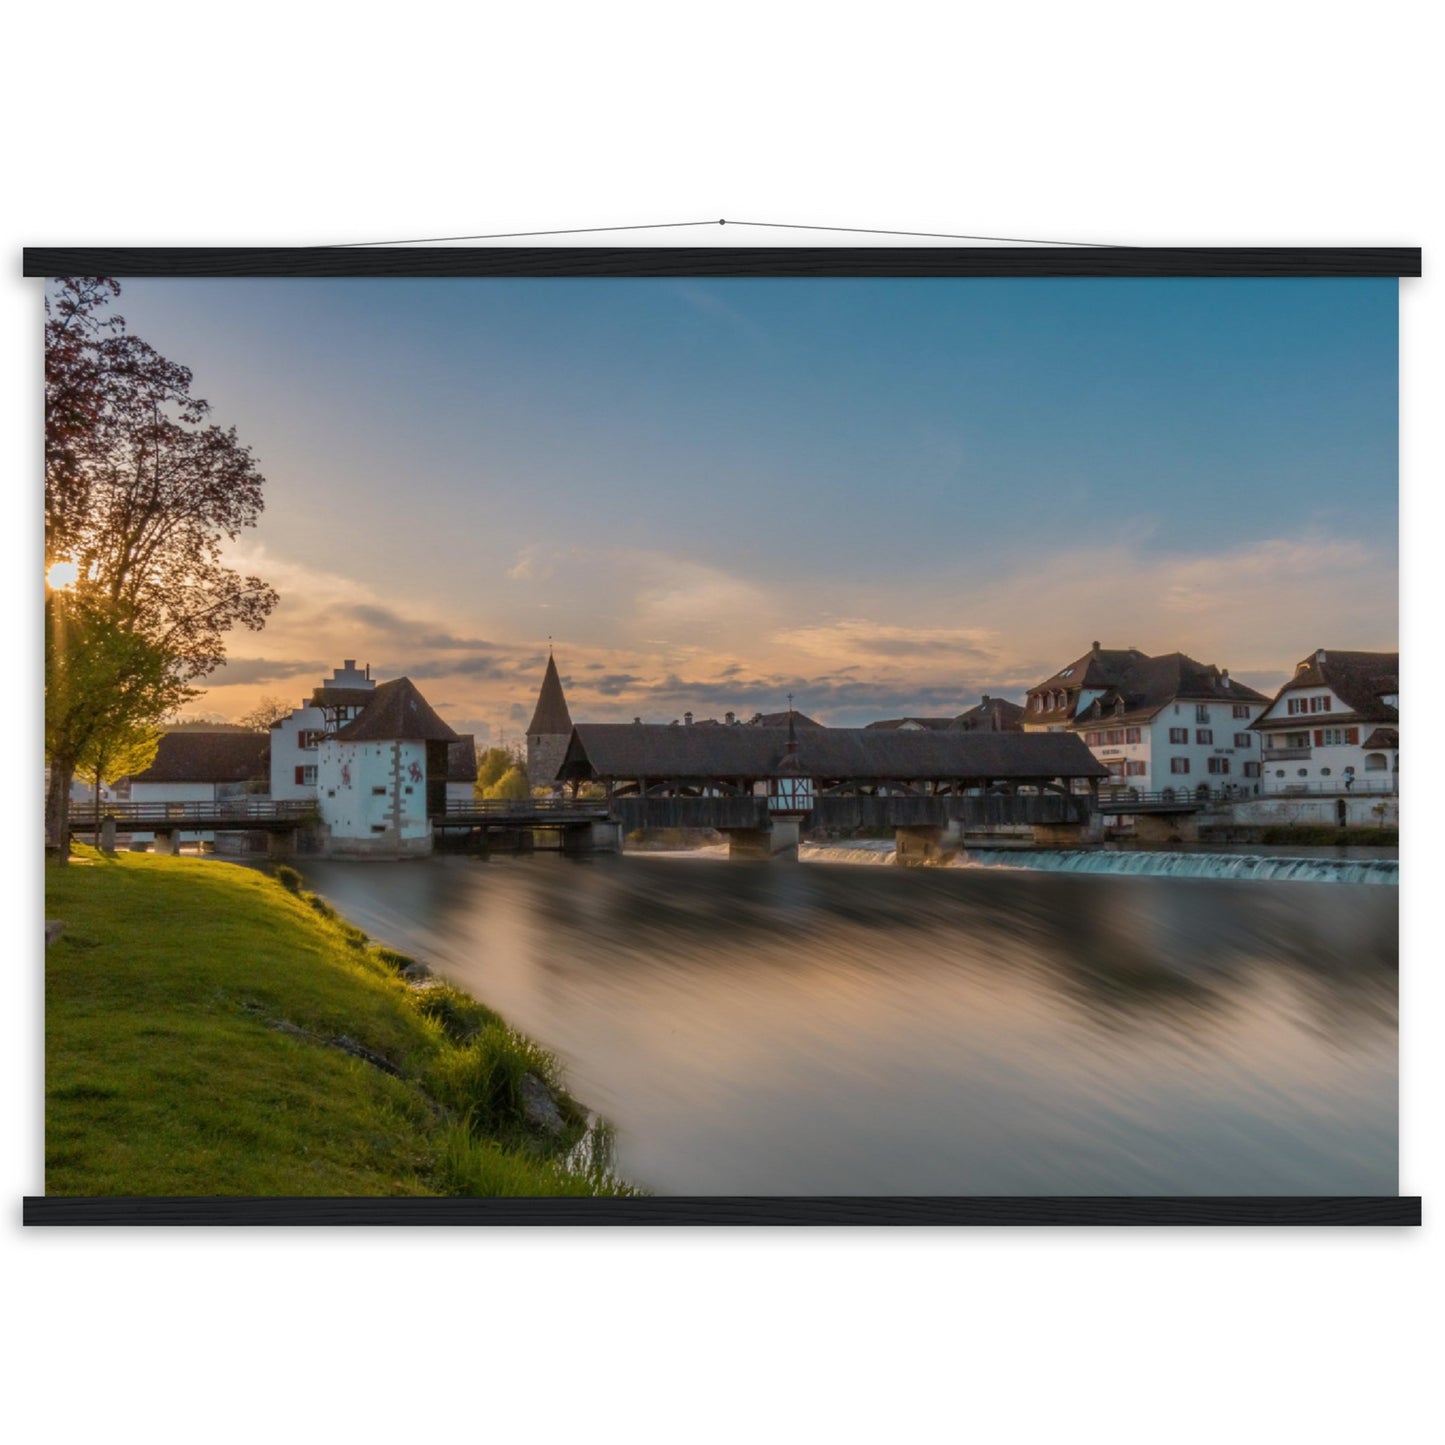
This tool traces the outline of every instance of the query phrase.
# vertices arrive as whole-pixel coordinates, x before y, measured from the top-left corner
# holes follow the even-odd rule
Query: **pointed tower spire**
[[[531,722],[527,730],[529,736],[571,733],[572,722],[553,654],[549,651],[549,657],[538,699]]]
[[[555,782],[569,744],[573,726],[549,639],[549,657],[535,710],[526,735],[528,781],[533,786],[547,786]]]

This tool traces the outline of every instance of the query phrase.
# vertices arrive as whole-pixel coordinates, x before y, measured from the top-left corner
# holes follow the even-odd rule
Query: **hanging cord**
[[[337,248],[415,245],[423,244],[607,233],[727,225],[761,228],[936,239],[947,239],[1055,246],[1104,247],[1115,243],[1045,240],[1025,238],[876,229],[870,228],[720,220],[659,223],[441,237],[413,238],[401,240],[337,243]]]

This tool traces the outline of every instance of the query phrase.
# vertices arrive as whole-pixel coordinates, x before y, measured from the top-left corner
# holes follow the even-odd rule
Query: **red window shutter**
[[[1315,746],[1323,746],[1323,730],[1319,729],[1315,729],[1313,734]]]
[[[1358,728],[1351,728],[1347,730],[1347,739],[1348,743],[1353,745],[1358,744],[1359,738],[1359,732]]]
[[[297,766],[295,769],[295,783],[298,785],[304,785],[304,766]]]

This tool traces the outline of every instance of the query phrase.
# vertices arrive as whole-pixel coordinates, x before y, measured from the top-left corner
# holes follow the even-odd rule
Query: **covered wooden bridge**
[[[716,829],[730,835],[735,853],[765,856],[797,848],[800,830],[895,829],[900,860],[933,857],[958,847],[966,833],[1031,828],[1036,842],[1075,841],[1089,822],[1095,790],[1108,773],[1079,738],[1068,734],[1045,734],[739,726],[700,727],[635,724],[577,724],[558,772],[563,783],[601,783],[610,817],[625,831],[687,827]]]

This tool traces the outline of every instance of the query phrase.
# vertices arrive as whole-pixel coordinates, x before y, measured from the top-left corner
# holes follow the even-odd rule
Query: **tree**
[[[144,767],[154,755],[158,735],[154,722],[177,708],[196,693],[177,679],[169,656],[133,627],[125,610],[91,594],[52,593],[47,599],[45,746],[51,773],[47,801],[47,839],[56,839],[62,859],[68,850],[70,785],[80,767],[99,783],[106,778]]]
[[[181,689],[225,660],[224,634],[237,624],[258,631],[279,598],[272,587],[223,564],[221,549],[260,517],[264,479],[234,431],[208,423],[209,403],[191,394],[191,373],[129,332],[122,317],[106,313],[120,287],[108,278],[61,278],[46,301],[46,562],[73,562],[79,579],[65,607],[108,618],[89,646],[117,648],[116,662],[139,657],[120,634],[145,644],[146,667],[163,658],[167,684]],[[65,855],[70,781],[81,745],[64,731],[65,719],[80,716],[69,703],[46,720],[51,779],[47,802],[47,842]],[[64,675],[65,660],[50,658],[65,629],[50,629],[47,638],[47,678]],[[155,721],[130,712],[130,722]],[[88,662],[81,671],[106,672]]]
[[[256,706],[240,717],[239,721],[242,726],[256,731],[267,732],[273,723],[289,717],[293,708],[283,700],[273,697],[264,697]]]
[[[517,764],[512,754],[506,747],[493,747],[486,750],[479,759],[477,777],[474,786],[474,796],[480,799],[491,796],[488,790]]]
[[[483,796],[488,799],[511,800],[524,800],[530,798],[530,789],[526,775],[519,767],[512,766],[500,779],[485,790]]]

